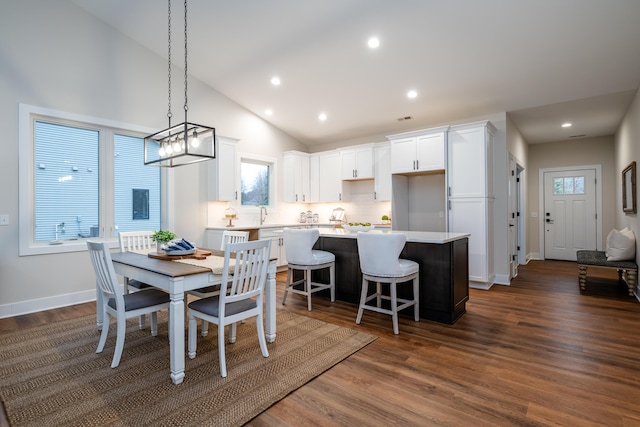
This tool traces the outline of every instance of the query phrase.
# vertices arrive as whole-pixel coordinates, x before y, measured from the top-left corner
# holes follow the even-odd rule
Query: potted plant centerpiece
[[[167,243],[172,240],[176,238],[175,233],[161,229],[155,232],[151,237],[153,241],[156,241],[157,247],[156,253],[160,253],[164,252],[162,245]]]

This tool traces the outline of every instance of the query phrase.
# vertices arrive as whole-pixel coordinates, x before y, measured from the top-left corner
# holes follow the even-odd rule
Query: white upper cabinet
[[[448,127],[438,128],[423,130],[388,136],[391,142],[391,169],[392,173],[411,173],[444,170],[446,166],[445,158],[446,134]]]
[[[283,153],[284,198],[284,202],[310,202],[309,191],[309,155],[305,153],[293,151]]]
[[[320,179],[319,158],[319,154],[310,154],[309,157],[309,202],[315,203],[316,202],[320,202]]]
[[[389,142],[379,144],[374,147],[374,197],[376,201],[387,201],[391,200],[392,192],[391,155],[391,148]]]
[[[450,198],[471,197],[494,197],[493,180],[493,136],[495,129],[490,122],[476,122],[464,125],[451,127],[448,133],[448,182]]]
[[[212,201],[230,201],[237,200],[238,194],[236,184],[236,142],[238,141],[224,138],[217,138],[216,151],[216,158],[207,162],[208,184],[207,188],[208,194],[208,199]]]
[[[341,176],[343,180],[347,180],[370,179],[374,178],[374,163],[373,144],[366,144],[360,146],[347,148],[339,150],[341,154],[341,161],[342,169]]]
[[[336,168],[340,163],[341,156],[339,151],[326,151],[318,154],[319,168],[319,202],[338,202],[343,201],[342,186],[342,180],[340,174],[336,173]]]

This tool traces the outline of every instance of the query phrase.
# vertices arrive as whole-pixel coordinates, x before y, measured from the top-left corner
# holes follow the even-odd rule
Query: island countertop
[[[434,232],[407,231],[397,230],[382,230],[374,229],[367,232],[368,233],[387,234],[395,233],[404,234],[407,238],[407,242],[442,244],[470,237],[469,233]],[[333,229],[319,228],[320,236],[327,237],[350,238],[356,238],[357,234],[346,229],[340,228]]]

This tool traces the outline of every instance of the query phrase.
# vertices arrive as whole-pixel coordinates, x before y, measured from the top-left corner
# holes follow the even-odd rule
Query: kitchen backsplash
[[[300,212],[310,210],[314,213],[319,213],[319,223],[328,223],[333,209],[340,207],[346,211],[346,222],[369,222],[373,224],[382,224],[381,216],[386,215],[391,216],[391,201],[374,201],[374,193],[373,180],[365,180],[363,181],[353,181],[345,183],[344,188],[347,193],[348,201],[337,203],[279,203],[277,207],[267,207],[267,213],[265,225],[274,224],[293,224],[299,222]],[[222,227],[228,225],[228,220],[224,220],[224,210],[230,206],[237,210],[238,218],[232,223],[236,226],[250,226],[259,225],[259,207],[249,206],[241,207],[233,203],[221,202],[208,202],[208,225],[212,227]]]

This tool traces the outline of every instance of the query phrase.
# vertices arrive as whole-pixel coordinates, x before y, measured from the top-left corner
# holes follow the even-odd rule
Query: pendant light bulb
[[[173,142],[172,145],[173,152],[177,153],[180,152],[182,147],[181,146],[180,142],[177,137],[176,137]]]
[[[194,129],[193,133],[191,143],[190,145],[195,148],[199,147],[200,143],[197,134],[197,133]]]
[[[161,143],[160,148],[158,152],[158,153],[160,157],[164,157],[166,154],[166,152],[165,147],[163,143]]]

